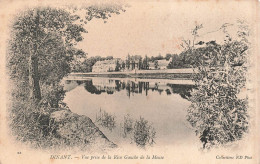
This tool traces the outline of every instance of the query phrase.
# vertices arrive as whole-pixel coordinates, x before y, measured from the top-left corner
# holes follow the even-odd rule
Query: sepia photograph
[[[1,54],[0,83],[1,101],[0,126],[0,164],[27,163],[25,164],[58,163],[175,163],[186,164],[197,163],[209,163],[260,164],[260,149],[259,92],[259,4],[257,0],[139,0],[117,0],[99,1],[77,0],[71,1],[27,0],[1,0],[0,5],[0,50]]]

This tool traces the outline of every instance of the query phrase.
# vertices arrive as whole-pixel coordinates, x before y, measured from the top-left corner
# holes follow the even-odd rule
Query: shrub
[[[188,114],[187,119],[195,129],[196,134],[199,135],[200,139],[203,144],[203,148],[210,148],[214,146],[222,146],[233,142],[239,140],[243,137],[244,133],[248,131],[248,120],[249,118],[247,108],[247,98],[241,98],[237,96],[245,86],[246,80],[247,62],[246,58],[248,53],[248,45],[241,41],[231,41],[221,46],[217,45],[205,47],[203,53],[205,60],[197,67],[199,72],[195,77],[196,88],[192,91],[190,99],[192,103],[188,110]]]
[[[149,125],[148,121],[141,117],[140,116],[140,120],[136,120],[135,122],[134,129],[134,140],[137,145],[141,147],[145,147],[147,144],[152,145],[155,143],[154,140],[156,132],[155,132],[154,128],[150,125]]]
[[[111,131],[117,126],[115,126],[116,124],[115,119],[115,115],[110,114],[105,111],[102,111],[100,108],[100,110],[96,117],[96,122],[103,127],[107,128]]]
[[[134,125],[134,120],[131,118],[129,114],[125,116],[124,117],[124,123],[123,127],[124,137],[125,137],[130,134],[132,133],[134,127],[133,123]]]

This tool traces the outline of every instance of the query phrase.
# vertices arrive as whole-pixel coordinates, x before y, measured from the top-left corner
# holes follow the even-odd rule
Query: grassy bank
[[[49,151],[70,150],[91,151],[102,152],[112,148],[116,147],[116,145],[108,140],[108,139],[99,129],[93,122],[89,117],[81,115],[76,114],[72,112],[67,108],[57,108],[39,109],[38,107],[31,105],[27,103],[16,102],[10,112],[10,125],[12,134],[17,140],[26,144],[30,147],[33,148]]]

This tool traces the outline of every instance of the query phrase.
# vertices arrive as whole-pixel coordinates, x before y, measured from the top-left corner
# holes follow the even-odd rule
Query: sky
[[[79,43],[78,47],[84,50],[88,55],[88,57],[98,55],[104,57],[109,56],[125,58],[127,55],[156,56],[160,54],[164,56],[166,53],[177,54],[183,50],[180,45],[183,39],[191,39],[191,32],[195,25],[203,24],[203,28],[199,30],[199,34],[202,35],[210,31],[215,31],[221,27],[225,23],[229,23],[234,24],[237,18],[244,19],[251,23],[253,12],[248,12],[255,4],[248,1],[180,1],[169,2],[165,1],[159,1],[153,2],[147,1],[145,2],[130,2],[131,7],[125,9],[127,10],[118,15],[114,15],[105,23],[99,19],[95,19],[89,22],[86,26],[88,33],[84,35],[84,42]],[[216,33],[212,33],[207,39],[212,40],[223,40],[221,33],[223,31],[217,31]]]

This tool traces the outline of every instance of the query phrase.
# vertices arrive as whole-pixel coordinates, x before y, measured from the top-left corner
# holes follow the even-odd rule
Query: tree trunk
[[[38,64],[38,59],[36,55],[32,55],[32,53],[29,58],[29,77],[30,93],[30,97],[33,101],[34,99],[36,103],[40,103],[39,102],[41,99],[41,92],[39,83],[39,79]]]
[[[39,20],[39,16],[38,9],[34,9],[33,14],[34,19],[35,17],[35,28],[34,28],[32,41],[29,59],[29,77],[30,93],[30,97],[36,104],[40,102],[41,98],[41,92],[39,83],[39,79],[38,64],[38,55],[37,51],[38,51],[37,41],[39,40],[38,36]]]

